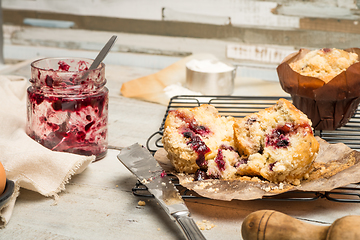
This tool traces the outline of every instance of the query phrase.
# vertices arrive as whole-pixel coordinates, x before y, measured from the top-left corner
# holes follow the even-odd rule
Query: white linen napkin
[[[59,192],[65,189],[65,185],[70,179],[72,175],[81,173],[91,162],[95,160],[95,156],[83,156],[74,154],[52,151],[44,147],[32,139],[25,133],[26,113],[26,90],[28,86],[28,80],[22,77],[16,76],[0,76],[0,161],[3,165],[5,169],[7,178],[15,182],[15,191],[12,196],[10,201],[0,209],[0,228],[4,227],[9,222],[19,191],[23,188],[38,192],[44,196],[57,198]]]

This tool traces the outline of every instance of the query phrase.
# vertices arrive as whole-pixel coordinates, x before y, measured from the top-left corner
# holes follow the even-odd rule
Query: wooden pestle
[[[326,240],[359,240],[360,238],[360,216],[356,215],[350,215],[338,219],[333,222],[328,231],[327,237]]]
[[[317,240],[360,240],[360,216],[349,215],[338,219],[330,226],[322,226],[309,224],[279,212],[271,210],[260,210],[250,214],[245,218],[241,229],[241,233],[244,240],[310,240],[308,239]]]
[[[262,210],[251,213],[244,220],[241,231],[244,240],[307,240],[311,239],[316,240],[326,240],[326,236],[329,228],[329,226],[318,226],[306,223],[301,221],[282,213],[276,211],[270,210]]]

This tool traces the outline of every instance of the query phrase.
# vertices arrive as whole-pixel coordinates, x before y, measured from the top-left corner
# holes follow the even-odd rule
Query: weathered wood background
[[[206,52],[211,53],[220,58],[227,58],[242,64],[277,64],[288,54],[300,48],[312,48],[335,47],[339,48],[360,47],[360,33],[359,10],[360,0],[195,0],[128,0],[2,0],[2,5],[4,28],[4,54],[7,61],[33,58],[44,56],[82,55],[92,57],[103,45],[112,34],[117,34],[119,38],[107,60],[112,63],[155,68],[161,68],[182,57],[193,53]]]

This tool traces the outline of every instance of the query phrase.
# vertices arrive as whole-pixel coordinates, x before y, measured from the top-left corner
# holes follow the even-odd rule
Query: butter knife
[[[148,190],[156,199],[172,220],[174,218],[188,240],[205,240],[205,238],[194,221],[190,216],[190,212],[185,204],[178,191],[164,171],[149,151],[137,143],[132,145],[121,150],[120,154],[116,157],[137,177],[140,182],[146,186]]]

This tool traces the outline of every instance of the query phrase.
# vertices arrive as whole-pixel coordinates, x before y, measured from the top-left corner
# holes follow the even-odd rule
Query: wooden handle
[[[282,213],[271,210],[260,210],[250,214],[245,218],[241,229],[241,233],[244,240],[306,240],[310,239],[315,240],[326,240],[328,230],[330,226],[319,226],[306,223],[301,221]]]
[[[338,219],[334,221],[334,223],[330,226],[326,240],[359,240],[360,238],[360,216],[353,215],[349,215]]]

